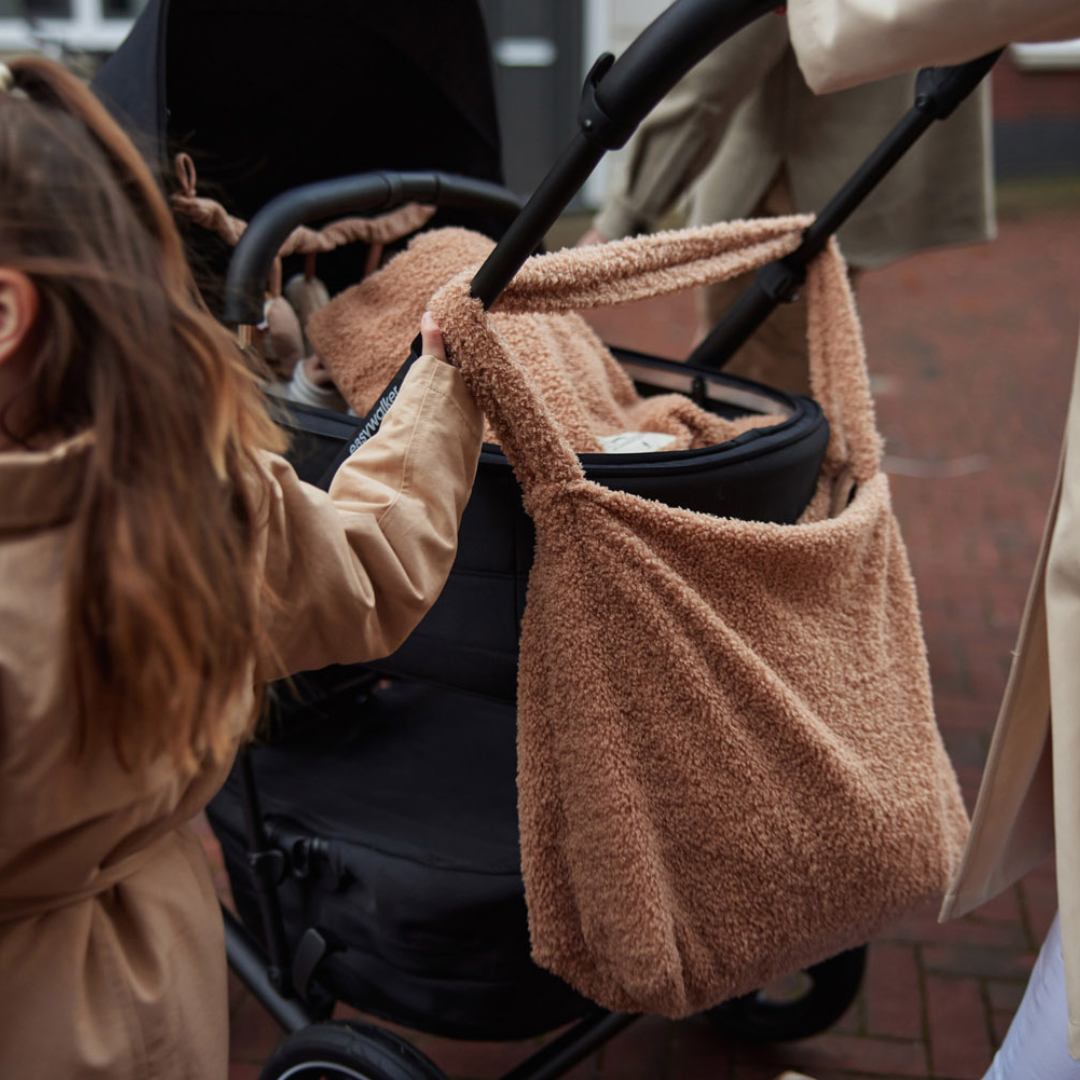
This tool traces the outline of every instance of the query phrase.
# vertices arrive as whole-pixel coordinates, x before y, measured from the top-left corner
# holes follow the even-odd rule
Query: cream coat
[[[914,101],[914,74],[905,69],[892,78],[826,97],[815,97],[799,72],[785,20],[771,15],[754,22],[697,64],[644,120],[617,162],[614,183],[594,224],[607,239],[654,229],[664,215],[694,183],[691,219],[695,225],[759,215],[762,201],[782,173],[792,200],[784,212],[818,212],[908,110]],[[858,268],[876,267],[923,248],[984,240],[994,231],[990,173],[988,93],[982,90],[966,102],[947,122],[934,125],[890,172],[838,232],[847,263]]]
[[[1056,847],[1059,902],[1069,1008],[1069,1047],[1073,1058],[1080,1056],[1080,723],[1080,518],[1080,361],[1078,357],[1059,475],[1021,626],[1018,648],[996,727],[964,860],[944,902],[943,919],[965,914],[1005,888]],[[1014,40],[1042,40],[1080,36],[1080,4],[1072,0],[789,0],[788,14],[794,48],[809,84],[821,93],[918,66],[965,61]]]
[[[203,852],[186,823],[217,791],[232,761],[204,760],[197,772],[180,773],[168,759],[131,774],[104,750],[81,763],[72,759],[73,699],[69,666],[63,652],[65,612],[63,570],[70,522],[91,443],[78,437],[44,453],[0,453],[0,886],[0,1076],[32,1080],[225,1080],[228,1022],[223,929]],[[264,461],[272,496],[261,556],[269,584],[282,602],[269,624],[283,673],[387,655],[405,638],[438,595],[455,554],[458,524],[474,478],[482,431],[482,417],[455,368],[427,356],[415,364],[380,432],[342,466],[328,495],[300,482],[288,464],[273,456]],[[250,731],[252,699],[247,693],[226,719],[236,745]]]

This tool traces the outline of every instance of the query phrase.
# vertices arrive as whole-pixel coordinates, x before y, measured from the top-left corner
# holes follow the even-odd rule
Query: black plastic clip
[[[333,892],[338,892],[343,882],[343,873],[333,865],[329,857],[327,841],[319,837],[304,836],[293,840],[289,848],[291,873],[297,880],[304,881],[321,873],[325,879],[324,884]]]
[[[340,950],[343,946],[332,934],[322,932],[310,926],[301,937],[294,956],[292,968],[292,985],[302,998],[308,998],[311,992],[311,983],[317,969],[324,959],[333,952]]]
[[[788,263],[783,258],[769,263],[759,269],[756,276],[756,282],[764,293],[776,304],[793,301],[798,298],[798,291],[805,281],[805,268]]]
[[[248,858],[249,867],[256,878],[265,884],[272,885],[280,884],[285,878],[287,870],[287,865],[284,853],[276,848],[262,851],[249,853]]]
[[[636,128],[636,124],[619,123],[608,116],[598,102],[596,92],[600,81],[616,60],[612,53],[603,53],[596,60],[585,78],[578,113],[578,122],[581,132],[591,141],[609,150],[619,149],[626,144]]]
[[[991,69],[1003,50],[998,50],[960,65],[945,67],[926,68],[919,71],[916,80],[915,95],[915,107],[939,120],[946,119],[972,91]]]

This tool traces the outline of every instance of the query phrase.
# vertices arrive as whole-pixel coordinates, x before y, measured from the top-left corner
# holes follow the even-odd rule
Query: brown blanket
[[[491,322],[529,373],[550,411],[559,420],[575,452],[598,452],[604,449],[598,438],[626,432],[653,432],[673,436],[675,441],[663,447],[668,450],[695,448],[726,442],[748,429],[780,423],[780,415],[752,416],[732,421],[716,416],[676,393],[643,398],[589,325],[577,313],[501,313],[496,304]],[[422,316],[433,294],[460,272],[478,267],[492,250],[493,242],[479,234],[455,227],[424,233],[379,271],[343,293],[311,318],[308,334],[350,407],[364,416],[406,357]],[[558,253],[547,258],[556,280],[562,271]],[[488,428],[487,441],[498,441]]]

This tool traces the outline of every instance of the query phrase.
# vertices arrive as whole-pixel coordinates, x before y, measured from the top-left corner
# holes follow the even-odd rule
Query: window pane
[[[72,0],[0,0],[0,18],[42,17],[47,18],[70,18],[72,14]]]
[[[23,6],[26,16],[54,18],[70,18],[72,14],[72,5],[71,0],[25,0]]]
[[[73,9],[73,0],[0,0],[0,19],[23,18],[72,18],[74,14]],[[100,0],[101,15],[106,18],[133,18],[139,14],[146,5],[149,0]]]
[[[102,0],[102,13],[107,18],[119,17],[128,18],[136,16],[146,4],[147,0]]]

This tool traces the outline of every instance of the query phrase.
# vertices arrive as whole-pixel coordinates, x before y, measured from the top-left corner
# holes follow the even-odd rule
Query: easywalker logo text
[[[377,407],[368,417],[364,426],[356,436],[350,447],[350,453],[354,452],[378,431],[389,409],[398,395],[398,387],[393,387],[386,392],[380,400]]]

